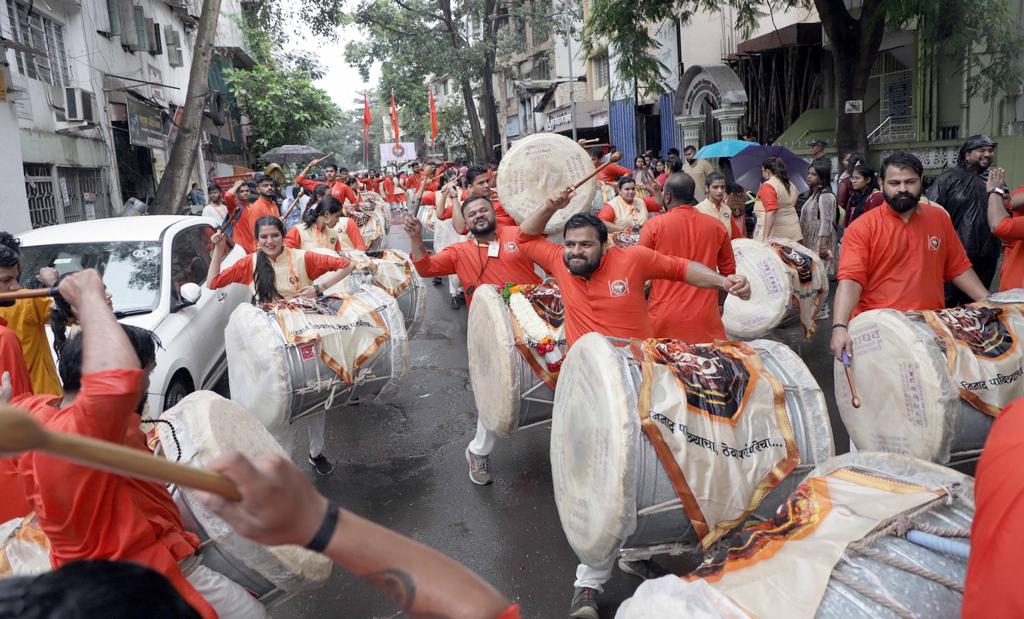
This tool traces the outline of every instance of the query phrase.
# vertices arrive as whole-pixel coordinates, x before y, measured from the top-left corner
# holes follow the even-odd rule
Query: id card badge
[[[488,246],[488,251],[487,255],[489,259],[492,257],[497,258],[499,255],[499,243],[496,241],[491,241]]]

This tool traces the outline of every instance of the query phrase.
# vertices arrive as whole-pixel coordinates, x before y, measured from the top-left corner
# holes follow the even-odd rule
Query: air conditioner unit
[[[94,123],[96,120],[96,103],[94,95],[90,92],[79,88],[68,87],[64,89],[65,111],[65,117],[68,122],[87,122]]]

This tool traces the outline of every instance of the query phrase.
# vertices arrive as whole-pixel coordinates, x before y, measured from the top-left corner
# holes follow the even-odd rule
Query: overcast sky
[[[354,102],[360,95],[361,90],[373,88],[380,79],[380,67],[379,62],[372,67],[369,83],[364,83],[357,69],[349,65],[344,58],[344,47],[349,40],[360,40],[364,38],[354,24],[339,29],[337,38],[332,41],[305,40],[292,38],[288,47],[307,50],[314,44],[326,73],[324,78],[315,83],[323,88],[342,109],[350,109],[356,106]]]

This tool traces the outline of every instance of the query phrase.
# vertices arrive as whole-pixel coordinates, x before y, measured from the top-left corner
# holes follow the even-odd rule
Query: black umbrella
[[[264,153],[262,157],[265,161],[281,164],[289,164],[293,163],[298,164],[307,162],[324,156],[324,153],[313,147],[302,145],[284,145],[272,149]]]
[[[762,181],[762,168],[764,161],[770,157],[780,157],[786,166],[789,179],[801,193],[807,191],[808,187],[805,179],[809,168],[809,163],[785,147],[774,145],[768,146],[753,144],[731,157],[731,165],[736,182],[749,190],[756,192]]]

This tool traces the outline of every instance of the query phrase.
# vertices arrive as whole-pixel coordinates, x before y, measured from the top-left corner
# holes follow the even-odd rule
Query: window
[[[135,32],[136,30],[137,45],[133,46],[132,51],[143,50],[149,51],[150,47],[149,37],[150,39],[150,32],[147,26],[144,10],[142,6],[134,6],[133,9]]]
[[[121,25],[120,4],[120,0],[106,0],[106,4],[109,23],[109,30],[108,34],[112,36],[118,36],[121,32]]]
[[[173,285],[173,291],[176,295],[180,293],[181,286],[187,283],[193,283],[201,286],[206,281],[209,264],[209,239],[214,232],[211,226],[194,226],[178,233],[172,241],[171,254],[171,270]]]
[[[63,26],[41,15],[36,8],[29,16],[29,5],[15,0],[7,0],[7,9],[13,36],[16,41],[30,45],[40,53],[15,52],[17,69],[20,74],[46,82],[52,85],[64,87],[70,85],[70,74],[63,36]]]
[[[550,79],[549,60],[547,56],[542,56],[537,58],[534,67],[532,76],[536,79],[546,80]]]
[[[610,73],[609,58],[606,51],[593,57],[591,61],[594,81],[594,86],[598,88],[606,86],[610,83]]]
[[[180,34],[169,24],[164,24],[164,41],[168,56],[169,66],[176,67],[183,67],[183,58]]]

